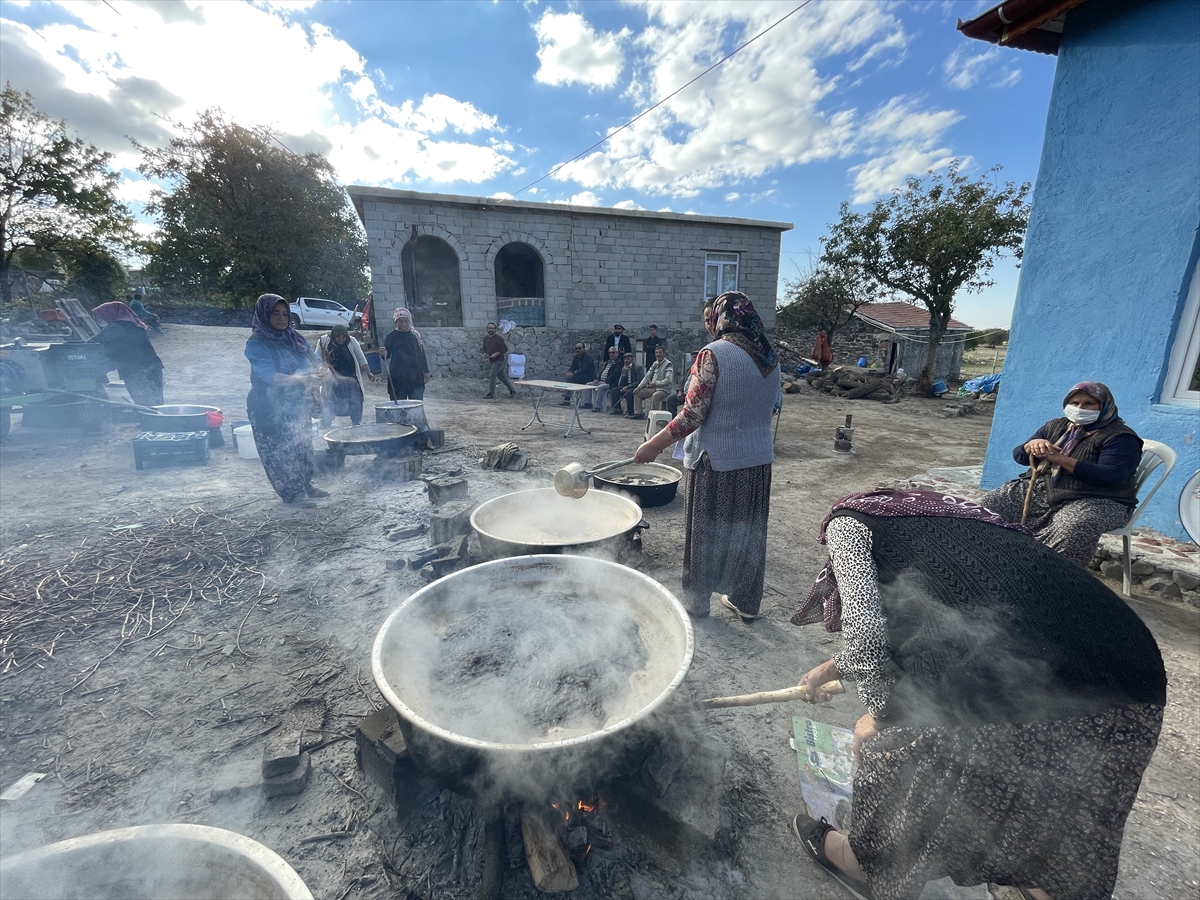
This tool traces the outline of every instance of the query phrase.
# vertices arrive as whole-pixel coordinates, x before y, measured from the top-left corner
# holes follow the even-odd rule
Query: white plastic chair
[[[1161,442],[1143,439],[1143,453],[1135,474],[1136,489],[1139,494],[1151,475],[1161,468],[1161,474],[1151,490],[1139,501],[1126,525],[1107,533],[1121,536],[1123,544],[1123,594],[1127,597],[1131,596],[1132,577],[1131,568],[1131,538],[1133,530],[1142,512],[1169,475],[1175,464],[1177,457],[1175,451]]]

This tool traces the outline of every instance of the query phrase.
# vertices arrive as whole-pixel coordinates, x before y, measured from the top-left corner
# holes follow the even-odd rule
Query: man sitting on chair
[[[651,409],[664,409],[666,400],[674,385],[674,375],[672,363],[667,357],[661,344],[655,347],[655,361],[649,368],[634,392],[634,409],[633,418],[643,418],[643,402],[648,398],[651,402]]]

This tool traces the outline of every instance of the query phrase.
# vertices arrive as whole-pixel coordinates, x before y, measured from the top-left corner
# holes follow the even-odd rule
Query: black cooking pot
[[[643,508],[667,505],[675,498],[682,473],[671,466],[658,463],[642,464],[632,464],[592,476],[593,485],[602,490],[628,494]]]
[[[212,412],[221,413],[220,408],[212,406],[190,405],[161,405],[152,408],[157,411],[157,415],[145,412],[138,411],[138,426],[141,431],[161,433],[197,432],[207,431],[207,413]]]

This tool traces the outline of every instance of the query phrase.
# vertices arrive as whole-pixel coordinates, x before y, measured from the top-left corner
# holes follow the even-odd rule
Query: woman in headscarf
[[[823,620],[827,631],[842,631],[842,649],[800,680],[810,702],[818,700],[820,686],[835,678],[857,680],[859,698],[869,711],[856,724],[853,745],[860,764],[854,776],[850,832],[846,835],[801,813],[792,827],[813,860],[858,894],[880,900],[917,897],[925,882],[948,876],[962,886],[988,882],[1019,887],[1034,898],[1110,898],[1114,887],[1124,825],[1160,733],[1167,679],[1157,643],[1138,615],[1107,587],[987,508],[953,496],[924,491],[880,490],[839,499],[821,525],[818,541],[828,545],[829,560],[793,623],[801,626]]]
[[[329,334],[322,336],[318,342],[317,353],[328,373],[322,387],[322,423],[328,427],[335,416],[349,416],[353,425],[361,425],[364,399],[363,373],[374,383],[375,377],[370,371],[364,354],[358,341],[349,335],[348,329],[344,324],[333,325]]]
[[[1120,419],[1112,393],[1102,382],[1086,381],[1075,385],[1063,399],[1063,416],[1046,422],[1029,440],[1013,449],[1013,459],[1022,466],[1039,465],[1025,524],[1039,541],[1082,565],[1088,566],[1102,534],[1125,525],[1137,503],[1135,473],[1142,454],[1142,439]],[[1032,472],[1028,471],[984,496],[980,503],[1012,522],[1020,522]]]
[[[772,464],[774,459],[771,419],[781,383],[779,363],[751,301],[743,292],[725,292],[705,308],[705,326],[713,340],[696,355],[683,406],[668,425],[639,447],[634,457],[638,463],[652,462],[662,451],[684,438],[686,512],[683,577],[686,606],[692,615],[708,616],[711,595],[718,594],[722,603],[748,623],[758,616],[763,591]]]
[[[113,301],[96,306],[92,311],[94,317],[105,324],[101,331],[90,340],[105,346],[130,396],[136,404],[148,407],[164,404],[163,381],[163,364],[150,342],[145,324],[123,302]]]
[[[312,485],[314,461],[308,392],[320,387],[321,377],[314,371],[318,361],[304,337],[291,326],[288,303],[277,294],[263,294],[257,299],[251,335],[244,352],[251,365],[251,389],[247,397],[247,410],[256,447],[269,482],[285,503],[310,503],[312,498],[329,496],[327,492]]]
[[[395,327],[384,339],[380,354],[387,362],[389,396],[393,400],[411,399],[422,400],[425,386],[430,377],[423,342],[419,333],[414,327],[411,314],[406,308],[400,307],[393,312]]]

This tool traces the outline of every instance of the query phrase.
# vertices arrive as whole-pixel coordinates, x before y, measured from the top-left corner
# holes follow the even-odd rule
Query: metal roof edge
[[[622,218],[654,219],[678,222],[697,222],[784,231],[793,230],[794,223],[773,221],[643,210],[633,210],[605,207],[597,207],[495,198],[419,192],[360,185],[350,185],[345,188],[351,199],[366,198],[401,200],[436,203],[452,206],[469,206],[486,209],[506,207],[520,209]]]
[[[910,325],[892,325],[875,318],[857,309],[853,315],[868,324],[883,330],[894,331],[918,331],[929,330],[929,324],[920,326]],[[952,318],[951,321],[959,324],[948,324],[946,331],[971,331],[973,327]]]

